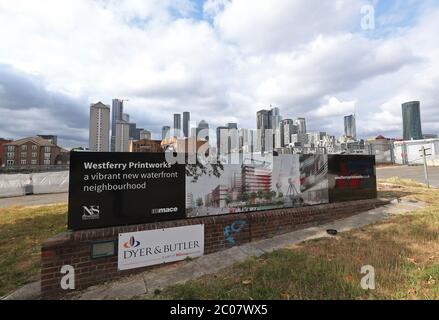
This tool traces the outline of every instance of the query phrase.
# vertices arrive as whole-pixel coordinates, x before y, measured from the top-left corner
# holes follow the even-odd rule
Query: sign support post
[[[428,188],[430,188],[429,176],[428,171],[427,161],[426,157],[430,155],[427,155],[427,151],[432,149],[428,148],[425,148],[424,145],[421,150],[420,150],[422,154],[424,166],[424,172],[427,185]]]

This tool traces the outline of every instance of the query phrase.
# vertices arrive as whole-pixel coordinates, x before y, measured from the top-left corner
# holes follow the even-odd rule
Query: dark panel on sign
[[[349,201],[371,199],[377,198],[377,188],[375,162],[375,156],[357,155],[328,155],[328,177],[329,197],[330,203]]]
[[[112,153],[72,152],[70,162],[69,202],[68,227],[73,230],[136,224],[179,219],[185,219],[185,165],[168,165],[165,158],[165,154],[155,153]]]

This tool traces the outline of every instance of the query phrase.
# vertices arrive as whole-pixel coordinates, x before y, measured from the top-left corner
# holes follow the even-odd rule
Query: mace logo
[[[140,242],[135,240],[134,236],[131,236],[129,240],[130,241],[125,242],[123,246],[128,249],[129,248],[138,247],[140,244]]]
[[[96,205],[92,205],[90,206],[83,206],[83,211],[82,220],[92,220],[99,219],[100,217],[100,207]]]
[[[151,210],[151,213],[154,214],[172,213],[174,213],[178,212],[178,207],[171,207],[169,208],[156,208]]]

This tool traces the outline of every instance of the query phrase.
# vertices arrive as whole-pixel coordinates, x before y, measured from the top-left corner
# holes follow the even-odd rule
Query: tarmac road
[[[68,193],[58,193],[56,194],[49,194],[33,195],[16,197],[8,198],[0,198],[0,208],[3,208],[11,206],[32,206],[52,204],[61,203],[67,203],[68,199]]]
[[[426,184],[424,172],[424,166],[394,166],[390,167],[385,167],[377,168],[377,179],[384,179],[394,177],[398,177],[404,179],[410,179],[416,181],[420,183]],[[439,187],[439,167],[429,167],[428,170],[429,171],[430,185],[435,187]]]

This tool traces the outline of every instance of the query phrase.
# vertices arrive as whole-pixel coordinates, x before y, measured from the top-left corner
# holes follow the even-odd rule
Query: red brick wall
[[[216,252],[230,247],[288,232],[354,215],[388,203],[382,200],[375,199],[307,207],[286,209],[211,217],[195,218],[165,222],[119,227],[114,227],[73,232],[69,231],[47,240],[42,247],[41,288],[43,299],[58,298],[70,293],[61,289],[60,284],[62,275],[60,271],[63,265],[72,265],[75,270],[75,290],[81,290],[93,285],[121,277],[125,275],[139,273],[156,267],[149,267],[124,271],[117,271],[117,256],[91,260],[91,244],[95,241],[112,240],[117,241],[119,233],[157,229],[199,224],[205,224],[205,254]],[[234,226],[239,231],[231,234],[231,238],[225,236],[225,229],[230,231],[234,221],[242,221]]]

